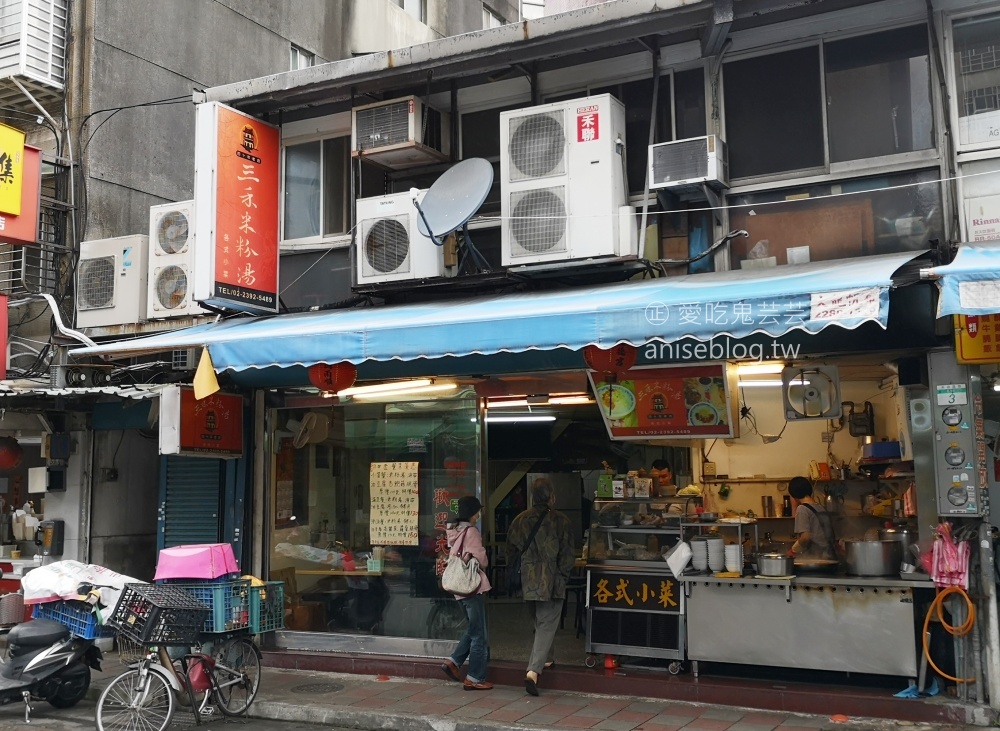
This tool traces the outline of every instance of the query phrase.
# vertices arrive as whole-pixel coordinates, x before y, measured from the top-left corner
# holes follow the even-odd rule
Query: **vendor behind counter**
[[[836,537],[833,524],[833,516],[824,505],[817,503],[813,496],[813,486],[809,479],[798,475],[789,481],[788,491],[793,503],[795,542],[789,552],[793,557],[803,557],[829,559],[836,559]]]

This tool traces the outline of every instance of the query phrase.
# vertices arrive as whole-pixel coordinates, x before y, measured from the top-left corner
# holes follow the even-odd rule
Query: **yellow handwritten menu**
[[[372,545],[418,545],[418,480],[419,462],[373,462],[370,471],[370,482],[371,510],[370,533]]]

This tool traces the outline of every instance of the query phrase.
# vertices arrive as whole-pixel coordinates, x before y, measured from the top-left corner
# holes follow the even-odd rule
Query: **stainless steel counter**
[[[918,668],[913,595],[915,588],[934,588],[931,582],[890,577],[814,576],[779,579],[722,579],[710,576],[681,576],[687,603],[688,657],[693,660],[915,677]]]

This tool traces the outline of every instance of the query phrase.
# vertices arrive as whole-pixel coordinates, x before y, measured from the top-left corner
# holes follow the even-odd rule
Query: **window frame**
[[[313,67],[315,65],[316,55],[297,45],[291,42],[290,47],[290,53],[289,62],[291,71],[295,71]],[[303,59],[308,61],[307,65],[302,65],[301,62],[294,65],[291,64],[296,57],[301,61]]]
[[[279,252],[300,252],[318,250],[346,248],[353,243],[353,232],[349,226],[347,232],[327,235],[322,234],[325,200],[324,195],[325,175],[321,156],[320,183],[320,200],[321,208],[319,215],[321,230],[320,235],[290,239],[285,239],[285,180],[286,148],[293,146],[314,142],[320,142],[322,156],[323,141],[338,138],[347,138],[349,151],[351,146],[351,112],[347,112],[323,117],[288,123],[282,127],[280,166],[281,192],[279,210]],[[349,211],[348,225],[352,219],[355,203],[349,189],[345,194],[345,202]],[[349,157],[347,176],[349,182],[353,173],[353,157]]]
[[[945,56],[945,73],[952,89],[946,111],[953,134],[955,153],[963,161],[970,160],[969,154],[984,152],[1000,156],[1000,140],[994,142],[962,143],[959,133],[960,118],[959,105],[963,102],[959,99],[958,74],[954,63],[956,50],[955,43],[955,22],[994,16],[1000,23],[1000,8],[993,7],[986,10],[949,14],[942,24],[942,34],[944,35],[943,52]]]
[[[503,27],[506,23],[503,17],[502,17],[484,2],[482,7],[483,13],[483,30],[488,30]],[[497,24],[495,25],[491,24],[494,20]]]
[[[941,148],[941,123],[936,86],[938,79],[933,59],[933,48],[930,37],[931,29],[927,27],[930,62],[930,84],[929,95],[934,126],[934,145],[926,149],[840,162],[830,162],[830,137],[827,101],[825,44],[921,24],[928,26],[925,21],[902,20],[897,24],[875,28],[858,29],[849,33],[830,32],[818,38],[795,44],[784,44],[754,49],[728,56],[718,71],[719,116],[718,127],[724,138],[727,120],[724,71],[725,63],[777,54],[781,52],[813,47],[819,55],[822,133],[824,164],[819,167],[797,169],[731,179],[731,191],[747,192],[773,186],[778,182],[783,187],[806,181],[833,180],[868,175],[875,171],[913,169],[939,164],[942,159]],[[706,99],[706,106],[711,108],[711,88]],[[706,79],[710,87],[713,79]]]

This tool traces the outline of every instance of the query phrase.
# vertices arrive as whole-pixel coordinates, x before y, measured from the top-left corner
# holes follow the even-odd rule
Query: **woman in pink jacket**
[[[482,504],[475,496],[465,496],[458,500],[457,524],[448,527],[447,538],[449,545],[449,555],[470,555],[479,561],[481,583],[477,594],[467,597],[455,596],[464,607],[468,620],[468,625],[452,656],[441,665],[442,669],[449,678],[457,682],[463,682],[460,676],[460,667],[468,659],[468,671],[464,681],[464,691],[493,689],[493,684],[486,681],[489,654],[484,595],[492,586],[482,569],[488,567],[488,557],[482,541],[482,537],[475,524],[479,521]]]

